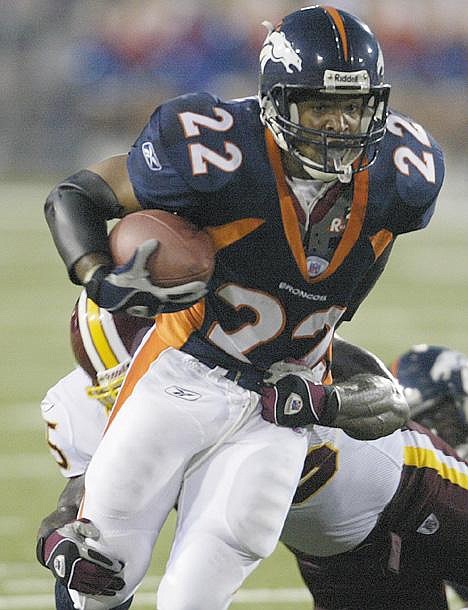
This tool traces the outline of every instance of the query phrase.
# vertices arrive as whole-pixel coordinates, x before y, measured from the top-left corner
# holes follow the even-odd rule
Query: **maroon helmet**
[[[87,395],[98,400],[108,409],[112,408],[119,389],[122,383],[132,355],[142,338],[144,333],[153,324],[149,319],[139,318],[121,312],[113,314],[95,304],[91,299],[87,298],[86,291],[83,290],[72,312],[70,323],[71,346],[77,363],[82,367],[92,380],[92,385],[87,388]]]

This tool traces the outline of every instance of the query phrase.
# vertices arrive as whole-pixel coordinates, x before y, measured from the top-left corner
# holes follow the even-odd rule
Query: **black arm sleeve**
[[[76,284],[80,283],[74,272],[74,264],[86,254],[97,252],[108,255],[111,262],[111,257],[107,239],[107,220],[123,217],[123,209],[112,190],[100,176],[88,170],[82,170],[71,176],[52,190],[45,203],[45,216],[58,251],[67,268],[70,279]]]

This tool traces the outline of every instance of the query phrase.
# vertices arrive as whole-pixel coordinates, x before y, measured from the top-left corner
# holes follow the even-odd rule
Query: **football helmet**
[[[277,27],[265,21],[268,32],[260,53],[259,93],[261,109],[261,119],[271,132],[278,146],[293,156],[311,177],[327,181],[338,178],[343,182],[350,182],[352,174],[368,168],[376,159],[378,152],[377,143],[384,137],[390,85],[384,83],[384,62],[380,45],[367,25],[347,12],[325,6],[313,6],[288,14]],[[298,102],[316,98],[322,95],[342,100],[344,95],[362,99],[363,106],[358,133],[351,134],[306,127],[299,124]],[[318,159],[312,160],[298,150],[300,144],[313,145],[318,152]]]
[[[92,380],[92,385],[86,388],[87,395],[91,398],[99,400],[109,411],[112,407],[122,383],[132,355],[144,333],[149,327],[149,320],[135,317],[120,312],[112,314],[106,310],[97,306],[86,294],[83,290],[72,312],[70,322],[70,333],[72,350],[77,364],[82,367]]]
[[[437,434],[452,446],[459,447],[467,443],[468,439],[468,358],[463,354],[444,347],[424,345],[416,345],[397,359],[391,366],[392,372],[398,379],[403,388],[410,407],[411,418],[436,431]]]

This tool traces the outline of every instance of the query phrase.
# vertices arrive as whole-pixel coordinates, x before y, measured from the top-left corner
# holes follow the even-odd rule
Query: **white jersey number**
[[[208,164],[210,163],[225,172],[232,172],[240,167],[242,160],[242,154],[240,149],[231,142],[225,141],[224,145],[225,157],[201,143],[188,143],[188,148],[192,166],[192,171],[193,175],[201,175],[208,173]],[[179,114],[179,119],[182,125],[186,139],[200,135],[200,127],[221,132],[227,131],[232,127],[234,120],[231,114],[222,108],[214,107],[213,111],[217,119],[196,113],[187,111]]]
[[[217,321],[209,330],[207,336],[210,341],[234,357],[244,362],[249,362],[246,355],[260,345],[272,341],[282,333],[286,324],[286,313],[281,303],[269,294],[259,291],[238,286],[234,284],[227,284],[218,291],[217,295],[237,310],[243,307],[248,308],[255,316],[254,320],[229,333],[223,330]],[[308,364],[314,364],[318,362],[325,356],[336,324],[345,311],[343,307],[333,306],[327,309],[311,313],[293,330],[292,339],[302,339],[306,338],[315,339],[317,343],[305,358]]]
[[[395,150],[393,159],[396,167],[403,174],[408,176],[410,172],[410,165],[414,166],[423,176],[428,182],[435,183],[435,170],[433,154],[427,151],[422,152],[422,158],[417,155],[412,149],[406,146],[401,146]],[[431,147],[430,139],[423,127],[416,123],[394,115],[390,115],[387,122],[387,127],[390,132],[399,137],[403,137],[404,130],[411,134],[421,144],[429,148]]]

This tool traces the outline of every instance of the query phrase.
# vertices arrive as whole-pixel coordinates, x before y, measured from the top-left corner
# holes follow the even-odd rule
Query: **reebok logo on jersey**
[[[433,534],[439,529],[440,525],[438,520],[435,514],[431,513],[421,524],[417,529],[417,532],[422,534],[429,535]]]
[[[151,171],[158,171],[162,169],[161,164],[157,156],[152,142],[148,141],[142,144],[142,152],[146,163]]]
[[[168,394],[184,400],[191,401],[195,401],[202,397],[197,393],[187,389],[177,386],[170,386],[164,389],[167,394]]]

